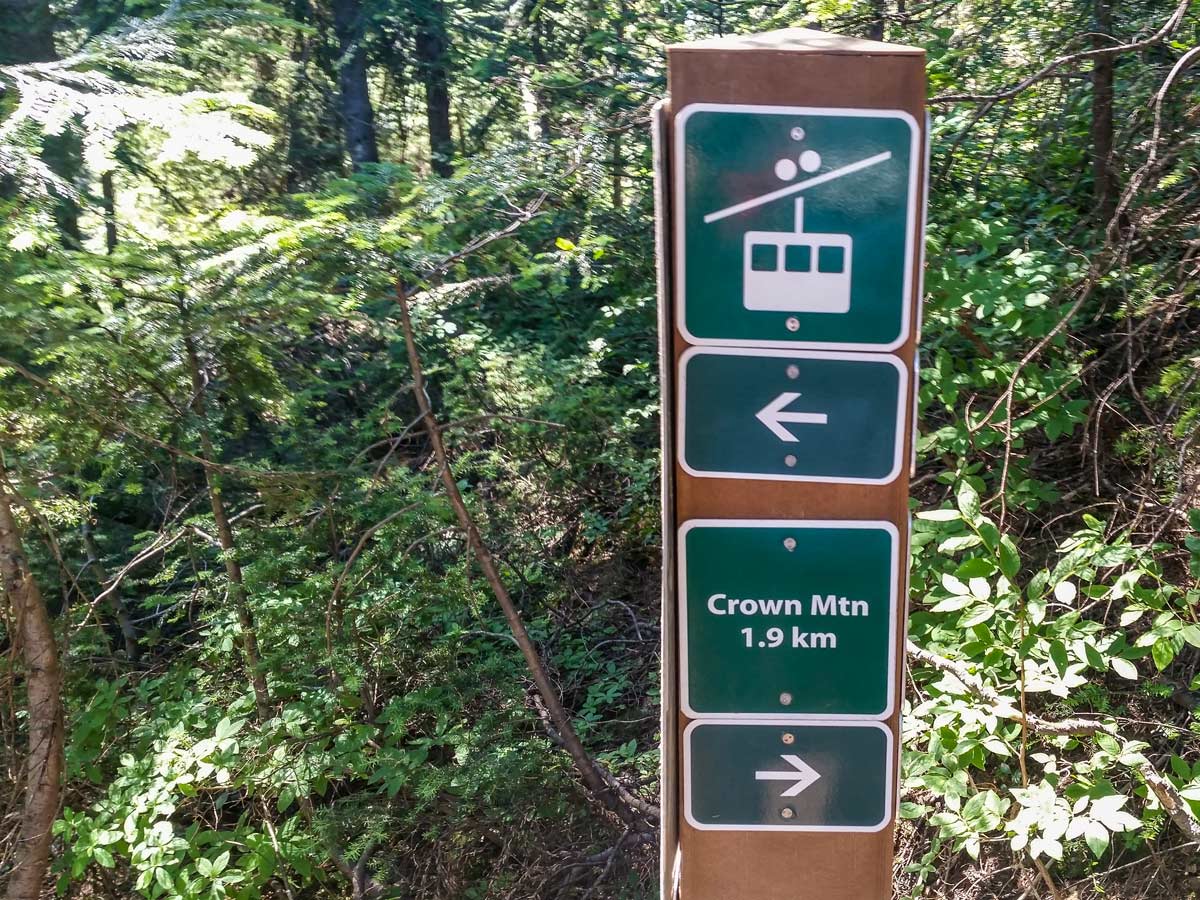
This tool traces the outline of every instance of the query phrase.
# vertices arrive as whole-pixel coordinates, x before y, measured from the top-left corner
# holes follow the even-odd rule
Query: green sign
[[[895,788],[893,778],[893,740],[890,728],[880,723],[797,723],[767,718],[747,724],[709,720],[691,723],[684,734],[684,805],[687,822],[701,830],[761,830],[873,832],[883,829],[890,822]]]
[[[895,677],[898,532],[889,522],[733,520],[692,520],[681,527],[678,541],[682,688],[682,707],[687,716],[800,716],[806,718],[887,718],[893,711]]]
[[[679,328],[690,344],[890,350],[904,344],[909,332],[917,205],[918,126],[912,116],[900,111],[696,104],[684,108],[676,118],[677,307]]]
[[[684,469],[695,476],[759,479],[884,484],[899,476],[902,467],[903,421],[907,391],[907,370],[897,357],[880,354],[713,348],[690,348],[681,359],[679,386],[679,460]]]

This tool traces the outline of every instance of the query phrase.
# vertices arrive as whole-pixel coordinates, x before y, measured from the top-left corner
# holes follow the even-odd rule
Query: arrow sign
[[[893,734],[883,722],[795,722],[774,717],[739,722],[703,719],[690,722],[683,735],[683,796],[685,821],[701,830],[855,831],[874,832],[888,827],[895,790],[893,782]],[[805,759],[817,761],[822,770],[818,773]],[[861,898],[868,895],[857,893],[836,896]],[[719,895],[723,897],[748,896],[739,892]],[[808,790],[819,779],[820,789]]]
[[[796,796],[814,783],[822,776],[797,755],[787,754],[780,757],[793,767],[793,771],[779,771],[773,770],[755,771],[755,780],[773,780],[791,781],[795,782],[781,794],[782,798]]]
[[[786,412],[782,410],[802,395],[797,392],[784,392],[756,413],[756,418],[775,434],[781,440],[787,442],[798,442],[798,438],[780,423],[815,424],[824,425],[828,423],[828,415],[823,413]]]

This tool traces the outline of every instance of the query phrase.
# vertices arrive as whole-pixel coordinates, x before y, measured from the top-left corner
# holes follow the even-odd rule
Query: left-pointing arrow
[[[801,396],[799,392],[784,392],[756,413],[756,418],[772,431],[780,440],[788,442],[798,442],[798,438],[781,423],[814,424],[828,424],[828,415],[823,413],[783,412],[784,408]]]
[[[821,777],[818,772],[796,755],[786,754],[780,757],[794,768],[790,771],[764,770],[755,772],[755,780],[769,780],[790,781],[795,783],[782,792],[781,797],[790,797],[798,795]]]

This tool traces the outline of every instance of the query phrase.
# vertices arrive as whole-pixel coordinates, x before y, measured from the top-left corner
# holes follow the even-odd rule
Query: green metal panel
[[[901,472],[902,422],[907,394],[907,370],[897,357],[880,354],[714,348],[693,348],[682,357],[679,387],[679,459],[684,468],[694,475],[836,482],[888,483]]]
[[[848,718],[886,718],[893,710],[896,644],[897,528],[886,522],[699,520],[685,523],[678,540],[682,686],[683,709],[690,717],[710,715],[794,715]]]
[[[885,827],[891,819],[894,792],[892,735],[888,728],[880,723],[791,723],[775,719],[748,723],[707,720],[692,723],[684,733],[684,801],[686,818],[696,829],[719,830],[877,831]]]
[[[887,350],[900,346],[908,335],[917,209],[918,127],[910,115],[898,111],[697,104],[686,107],[676,118],[677,257],[680,261],[678,324],[690,343]],[[810,247],[809,264],[788,247]]]

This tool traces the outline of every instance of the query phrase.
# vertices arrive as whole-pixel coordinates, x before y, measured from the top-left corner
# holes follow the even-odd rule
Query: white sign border
[[[886,485],[901,475],[903,467],[904,418],[908,396],[908,367],[897,356],[881,353],[837,352],[791,349],[768,349],[748,347],[729,347],[695,346],[688,349],[680,356],[677,383],[677,460],[684,471],[695,477],[826,483]],[[687,368],[690,360],[698,355],[719,355],[753,357],[771,357],[785,359],[828,359],[891,364],[898,372],[897,408],[892,469],[883,478],[861,478],[838,476],[798,475],[699,470],[691,466],[686,459]]]
[[[795,723],[827,721],[852,722],[875,722],[890,719],[896,707],[896,679],[898,579],[899,575],[899,530],[892,522],[880,520],[714,519],[691,519],[679,526],[676,543],[677,565],[677,594],[680,683],[680,707],[689,719],[733,721],[758,720],[765,716]],[[687,535],[694,528],[755,528],[884,530],[890,538],[887,672],[886,705],[881,712],[874,714],[839,714],[770,712],[766,713],[710,712],[696,710],[690,705],[687,600]]]
[[[891,728],[882,722],[834,721],[818,721],[802,723],[775,717],[764,717],[753,720],[732,721],[709,718],[691,722],[684,731],[683,740],[684,759],[683,768],[684,816],[690,826],[701,831],[772,831],[854,833],[877,833],[887,828],[892,822],[894,812],[890,779],[894,777],[895,757],[895,737]],[[692,808],[693,785],[692,780],[692,732],[705,725],[797,727],[835,727],[878,728],[886,734],[885,786],[883,793],[883,816],[879,823],[869,826],[730,824],[701,823],[694,818]]]
[[[913,286],[912,281],[916,215],[916,196],[920,130],[914,116],[902,110],[890,110],[826,107],[803,107],[742,104],[692,103],[681,109],[674,119],[674,158],[675,254],[678,265],[674,267],[675,283],[676,326],[687,342],[698,345],[849,350],[889,352],[902,346],[908,339],[911,327]],[[909,126],[910,140],[905,249],[901,322],[898,336],[889,343],[833,342],[777,339],[773,340],[703,338],[692,335],[686,326],[686,201],[685,186],[686,150],[685,129],[690,116],[700,112],[721,112],[786,115],[831,116],[899,119]]]

